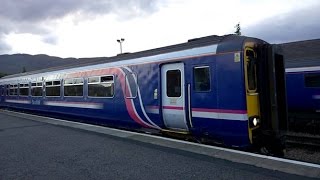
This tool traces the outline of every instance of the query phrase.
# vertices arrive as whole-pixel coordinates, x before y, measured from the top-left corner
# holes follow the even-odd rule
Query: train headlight
[[[251,128],[257,127],[260,123],[260,118],[257,116],[252,116],[254,117],[250,117],[249,120],[249,124]]]
[[[258,119],[257,118],[253,118],[253,125],[256,126],[257,126],[258,123]]]

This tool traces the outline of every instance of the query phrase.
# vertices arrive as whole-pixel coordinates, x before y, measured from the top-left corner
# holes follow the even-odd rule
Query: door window
[[[250,50],[246,50],[246,54],[247,62],[246,64],[247,76],[248,90],[251,91],[256,91],[257,87],[256,70],[256,61],[254,51]]]
[[[181,71],[179,70],[168,70],[166,74],[166,78],[167,94],[168,97],[180,97],[181,95]]]

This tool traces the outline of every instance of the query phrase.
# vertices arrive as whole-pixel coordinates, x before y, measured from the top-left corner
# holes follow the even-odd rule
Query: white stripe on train
[[[233,120],[246,121],[248,120],[248,116],[247,113],[234,113],[216,112],[210,112],[196,111],[192,111],[192,117],[205,118],[212,119],[216,119]],[[147,108],[147,112],[153,114],[159,114],[159,108],[151,107],[152,108]],[[169,113],[176,114],[180,114],[181,111],[185,111],[182,109],[171,109],[166,111],[172,111]]]
[[[288,73],[301,72],[319,71],[320,70],[320,66],[315,66],[313,67],[306,67],[292,68],[286,68],[286,70],[284,70]]]
[[[16,100],[6,99],[5,102],[14,103],[25,104],[29,104],[32,102],[29,100]]]
[[[103,109],[103,104],[99,103],[92,103],[76,102],[61,102],[55,101],[57,102],[48,101],[43,103],[45,104],[44,105],[52,106],[67,107],[83,108],[92,109]]]

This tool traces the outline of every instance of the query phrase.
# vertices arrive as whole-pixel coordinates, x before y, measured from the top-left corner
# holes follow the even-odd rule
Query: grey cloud
[[[0,16],[9,19],[13,21],[19,21],[36,22],[40,21],[60,18],[64,16],[72,13],[79,12],[97,15],[112,13],[115,13],[120,16],[124,12],[133,12],[134,15],[140,15],[144,13],[150,13],[154,12],[159,4],[159,0],[53,0],[26,0],[20,1],[6,0],[2,0],[0,8]]]
[[[57,18],[63,16],[68,12],[75,8],[77,8],[76,0],[69,1],[57,0],[53,1],[49,0],[32,0],[18,1],[6,0],[2,0],[0,10],[0,16],[1,16],[13,21],[25,21],[32,22],[53,18]]]
[[[117,15],[117,17],[123,20],[151,14],[156,11],[163,1],[159,0],[17,0],[1,0],[0,11],[0,37],[6,34],[13,33],[28,33],[37,34],[43,36],[43,41],[47,43],[53,44],[57,42],[57,38],[53,37],[50,37],[51,32],[50,27],[46,24],[68,15],[71,14],[75,14],[79,15],[78,19],[90,19],[100,15],[113,14]],[[5,44],[1,38],[0,40],[0,44]]]
[[[44,42],[48,44],[56,45],[58,41],[58,37],[54,35],[47,35],[43,37],[42,40]]]
[[[254,25],[249,27],[243,28],[243,34],[245,35],[257,37],[265,40],[272,43],[279,43],[295,41],[320,38],[320,25],[319,21],[320,17],[320,13],[318,12],[320,7],[320,2],[317,5],[303,9],[300,9],[289,13],[266,19]]]
[[[11,52],[11,48],[3,39],[3,35],[0,34],[0,54],[4,54],[9,52],[10,50]]]

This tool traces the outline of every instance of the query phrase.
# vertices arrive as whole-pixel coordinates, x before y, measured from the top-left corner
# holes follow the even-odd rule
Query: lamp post
[[[120,45],[120,54],[122,54],[122,43],[123,43],[125,39],[123,38],[119,39],[117,39],[117,41]]]

